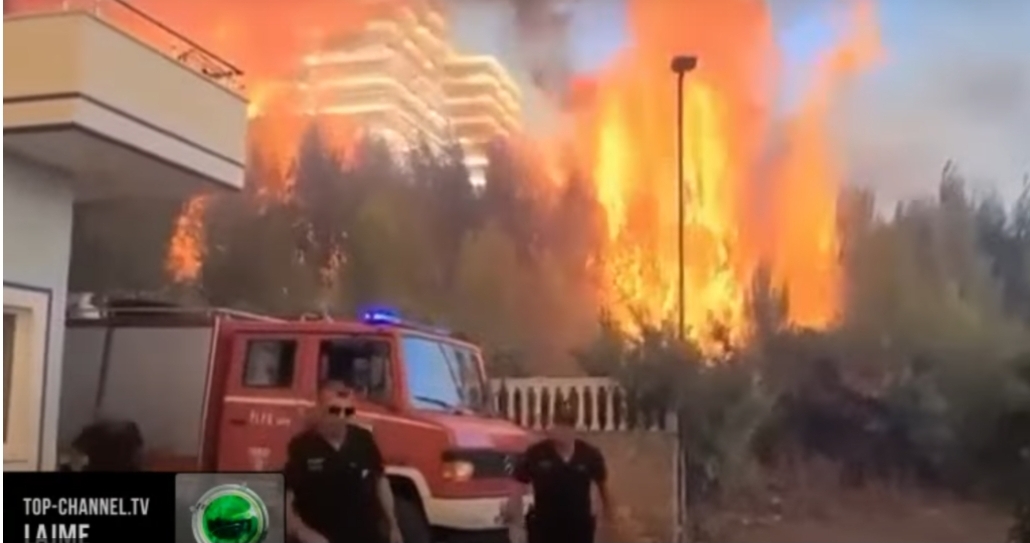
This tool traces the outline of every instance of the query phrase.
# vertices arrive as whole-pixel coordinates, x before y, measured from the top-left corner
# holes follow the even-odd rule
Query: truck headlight
[[[462,460],[453,460],[443,462],[443,478],[450,481],[466,481],[471,479],[476,471],[474,465],[470,462]]]

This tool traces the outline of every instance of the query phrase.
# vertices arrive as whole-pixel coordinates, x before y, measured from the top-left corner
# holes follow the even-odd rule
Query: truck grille
[[[469,451],[462,451],[460,455],[461,459],[470,462],[474,467],[474,473],[473,477],[477,479],[500,478],[510,478],[518,458],[517,454],[500,451],[484,450],[471,450]]]

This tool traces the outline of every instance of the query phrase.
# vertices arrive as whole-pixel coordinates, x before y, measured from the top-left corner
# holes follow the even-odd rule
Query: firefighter
[[[353,392],[342,383],[330,382],[320,387],[313,424],[289,442],[285,471],[287,494],[287,529],[293,539],[301,543],[402,543],[400,531],[394,512],[394,502],[380,451],[370,431],[351,422],[354,413]]]
[[[608,489],[606,463],[601,450],[574,436],[575,413],[570,404],[561,402],[555,410],[552,427],[545,439],[531,446],[526,450],[513,470],[513,476],[518,483],[512,494],[507,512],[509,522],[519,523],[523,521],[528,543],[593,543],[596,526],[591,489],[597,487],[604,519],[612,519],[612,503]],[[532,487],[534,502],[532,510],[524,519],[521,514],[523,510],[522,497]]]

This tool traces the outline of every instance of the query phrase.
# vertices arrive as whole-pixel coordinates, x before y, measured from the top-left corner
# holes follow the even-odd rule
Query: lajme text
[[[89,525],[84,523],[76,524],[44,524],[30,525],[28,524],[24,526],[24,536],[26,543],[63,543],[84,542],[88,540],[89,530]]]
[[[26,515],[40,517],[63,517],[73,522],[49,522],[29,523],[24,526],[24,538],[26,543],[84,543],[90,538],[90,524],[82,521],[91,517],[148,515],[149,507],[149,498],[116,498],[23,498]]]

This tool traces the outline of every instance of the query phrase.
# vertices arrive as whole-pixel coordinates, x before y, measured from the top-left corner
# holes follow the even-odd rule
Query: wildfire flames
[[[653,323],[674,319],[678,306],[678,246],[676,116],[675,76],[668,66],[673,54],[690,54],[699,57],[699,69],[686,75],[683,103],[685,199],[686,204],[683,228],[685,281],[683,301],[688,332],[706,348],[725,341],[745,342],[750,332],[749,295],[756,271],[765,265],[775,286],[785,289],[790,322],[819,328],[834,321],[840,306],[836,204],[843,169],[827,125],[831,100],[842,83],[876,59],[878,44],[872,4],[859,0],[853,4],[850,31],[830,51],[825,51],[797,111],[785,121],[775,114],[779,63],[770,15],[763,0],[628,0],[630,43],[609,66],[579,83],[591,91],[578,93],[572,106],[570,139],[561,146],[573,149],[573,168],[590,176],[607,222],[606,242],[599,248],[600,302],[618,322],[631,329],[640,320]],[[276,150],[295,149],[302,123],[269,113],[272,91],[259,79],[250,83],[255,111],[263,113],[251,130],[255,145],[274,154],[283,165],[292,159]],[[202,199],[187,205],[170,246],[168,266],[177,281],[196,278],[203,254]],[[239,37],[233,47],[226,43],[241,27],[222,27],[217,34],[222,50],[240,51],[248,40]],[[548,140],[549,153],[567,155]],[[321,26],[332,18],[307,17]],[[304,51],[295,48],[293,61],[298,63]],[[264,51],[273,41],[261,36]]]
[[[834,320],[840,303],[836,201],[843,174],[828,127],[829,106],[834,93],[847,78],[876,58],[878,42],[871,4],[855,4],[850,35],[823,56],[798,112],[783,125],[773,123],[777,59],[769,12],[762,0],[691,0],[675,2],[629,1],[631,44],[611,66],[592,78],[593,94],[575,115],[577,141],[588,141],[580,153],[581,166],[592,172],[598,201],[606,212],[608,241],[602,252],[602,302],[616,321],[630,327],[640,320],[655,323],[675,317],[679,301],[676,119],[675,78],[668,63],[675,54],[689,53],[699,57],[699,69],[688,74],[683,99],[685,195],[686,209],[683,226],[685,281],[683,299],[687,331],[706,348],[745,340],[749,332],[748,294],[758,268],[767,265],[773,285],[786,290],[788,319],[797,325],[822,327]]]

